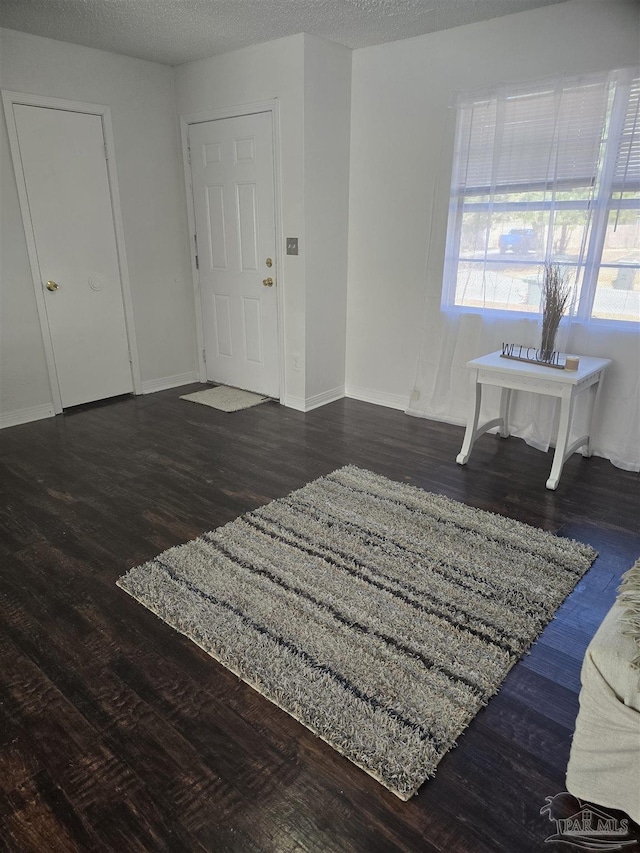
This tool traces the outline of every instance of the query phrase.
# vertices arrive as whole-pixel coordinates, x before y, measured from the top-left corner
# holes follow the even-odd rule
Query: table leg
[[[592,455],[591,446],[591,438],[593,425],[594,413],[598,407],[601,391],[603,374],[601,372],[598,378],[595,389],[595,396],[593,392],[593,385],[590,391],[591,396],[590,405],[591,406],[588,419],[588,430],[587,428],[588,438],[587,442],[581,450],[583,457],[589,457]]]
[[[473,371],[472,380],[474,387],[474,391],[469,403],[468,416],[466,430],[461,450],[456,459],[458,464],[463,465],[467,462],[471,454],[471,450],[476,436],[480,411],[482,394],[482,386],[477,380],[478,371]]]
[[[561,400],[561,409],[556,447],[549,479],[547,480],[546,487],[552,490],[557,488],[565,459],[565,455],[568,442],[573,402],[573,388],[564,388]]]
[[[500,411],[500,416],[502,423],[500,427],[499,433],[501,437],[506,438],[510,435],[508,423],[510,401],[512,389],[503,387],[501,392]]]

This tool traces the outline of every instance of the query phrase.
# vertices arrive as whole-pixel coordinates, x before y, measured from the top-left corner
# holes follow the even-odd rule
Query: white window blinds
[[[540,300],[539,274],[547,261],[561,265],[574,284],[570,313],[583,319],[640,321],[640,70],[635,68],[600,74],[500,87],[494,91],[461,96],[458,103],[442,301],[443,307],[538,312]]]
[[[458,173],[458,190],[470,193],[486,194],[493,189],[507,191],[522,188],[545,188],[555,185],[590,186],[597,172],[601,144],[605,128],[610,88],[606,80],[582,82],[565,80],[553,86],[542,86],[534,91],[516,92],[500,91],[486,98],[463,101],[459,104]]]
[[[631,81],[625,118],[617,154],[613,180],[613,191],[624,191],[627,187],[631,191],[637,191],[640,186],[640,76]]]

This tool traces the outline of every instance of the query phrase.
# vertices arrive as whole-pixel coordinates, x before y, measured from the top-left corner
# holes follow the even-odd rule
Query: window
[[[442,304],[447,307],[534,312],[539,311],[541,271],[545,262],[559,263],[575,286],[570,314],[585,319],[640,322],[640,70],[626,69],[603,75],[505,88],[498,92],[461,98],[458,105]]]

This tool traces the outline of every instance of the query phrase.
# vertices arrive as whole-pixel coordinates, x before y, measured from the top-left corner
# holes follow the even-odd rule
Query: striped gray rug
[[[498,689],[505,676],[538,635],[597,554],[590,547],[368,472],[349,465],[185,545],[175,547],[118,579],[119,586],[405,801],[429,777],[477,712]]]

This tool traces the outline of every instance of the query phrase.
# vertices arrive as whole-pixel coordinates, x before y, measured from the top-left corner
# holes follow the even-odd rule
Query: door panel
[[[224,186],[214,185],[207,187],[207,230],[209,253],[209,266],[210,270],[219,269],[223,270],[227,268],[226,240],[224,222]]]
[[[189,133],[194,206],[199,257],[199,277],[206,359],[207,379],[278,397],[279,391],[277,294],[274,286],[264,287],[263,279],[276,279],[274,268],[266,266],[266,260],[275,256],[274,193],[272,132],[270,112],[212,121],[191,125]]]
[[[259,365],[263,365],[262,348],[262,326],[261,307],[260,300],[253,298],[243,297],[243,315],[245,334],[246,360]]]
[[[241,271],[256,271],[258,267],[258,254],[256,224],[256,189],[255,184],[238,184],[237,189],[237,202],[241,266]]]
[[[33,229],[59,388],[63,407],[131,392],[133,388],[123,301],[101,117],[80,112],[14,104],[14,113],[31,221]],[[46,288],[47,280],[58,285],[54,291]]]
[[[233,358],[231,318],[231,301],[230,297],[224,294],[214,294],[214,311],[216,326],[216,338],[217,348],[216,352],[219,357]]]

